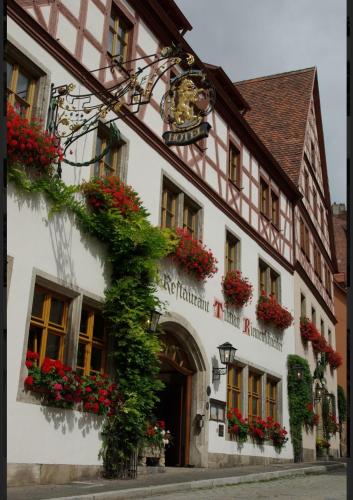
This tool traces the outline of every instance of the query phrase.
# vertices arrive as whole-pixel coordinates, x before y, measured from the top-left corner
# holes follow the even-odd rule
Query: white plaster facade
[[[197,413],[205,415],[204,426],[191,444],[192,465],[206,466],[229,462],[228,457],[244,456],[244,463],[252,457],[268,459],[293,460],[293,453],[290,439],[280,454],[270,445],[260,448],[248,441],[241,450],[229,437],[225,428],[224,436],[218,436],[218,423],[209,419],[209,397],[226,402],[226,377],[222,376],[218,382],[212,383],[212,366],[219,364],[218,345],[229,340],[237,349],[237,360],[263,373],[263,383],[267,374],[279,380],[278,414],[282,424],[289,430],[286,356],[297,351],[293,325],[282,333],[274,332],[282,341],[281,350],[243,332],[243,319],[248,318],[254,328],[265,329],[256,320],[255,308],[258,295],[258,263],[260,258],[267,263],[280,275],[282,304],[294,315],[295,307],[293,290],[295,290],[294,276],[235,222],[222,211],[202,192],[133,130],[120,120],[118,126],[129,145],[126,180],[139,194],[150,215],[151,224],[159,225],[163,174],[171,180],[202,207],[202,239],[219,261],[217,274],[204,285],[195,285],[167,262],[161,264],[162,281],[158,296],[167,303],[167,312],[160,323],[172,321],[182,326],[198,346],[201,359],[194,393],[197,399],[191,410],[191,423]],[[39,464],[98,465],[100,419],[70,410],[59,411],[38,405],[30,396],[24,394],[23,383],[26,372],[24,366],[29,319],[36,276],[53,283],[67,293],[79,309],[83,296],[99,302],[104,300],[104,290],[109,278],[109,269],[105,264],[105,249],[100,244],[80,233],[72,219],[66,214],[55,215],[48,220],[48,206],[42,198],[33,199],[17,193],[10,184],[8,191],[8,255],[13,259],[8,303],[8,464]],[[239,328],[214,316],[214,299],[222,301],[221,282],[224,271],[226,228],[240,239],[241,270],[254,286],[254,297],[252,303],[239,312]],[[50,76],[50,80],[57,85],[73,82],[79,92],[89,91],[41,45],[10,18],[8,22],[8,38]],[[229,133],[238,144],[236,136],[216,111],[211,119],[220,142],[217,146],[214,135],[208,139],[208,157],[191,168],[205,170],[204,179],[216,191],[220,182],[222,195],[228,201],[227,191],[215,168],[226,170]],[[260,231],[260,214],[255,209],[258,205],[258,186],[251,181],[259,179],[261,164],[245,147],[242,154],[244,170],[249,172],[243,186],[249,202],[243,201],[241,215],[253,229]],[[163,272],[168,274],[209,303],[208,311],[202,310],[163,289]],[[293,263],[291,206],[283,192],[280,196],[281,224],[286,240],[278,247],[288,264]],[[64,165],[62,179],[69,184],[76,184],[90,178],[91,167],[74,168]],[[86,161],[94,149],[95,136],[91,133],[73,151],[73,158],[78,161]],[[160,135],[164,129],[155,108],[147,107],[145,120],[154,132]],[[140,44],[148,53],[158,45],[151,32],[141,25],[139,30]],[[90,61],[89,68],[98,66],[92,47],[83,45],[83,52]],[[62,25],[67,37],[67,48],[73,53],[75,42],[74,34]],[[94,26],[94,9],[91,5],[87,21]],[[193,153],[193,147],[185,148],[185,162]],[[211,387],[210,397],[206,393],[207,385]],[[248,390],[244,384],[244,402]],[[273,245],[278,244],[268,235],[269,240]],[[247,414],[247,403],[242,412]],[[229,202],[236,208],[234,199]],[[99,28],[96,37],[101,38]]]

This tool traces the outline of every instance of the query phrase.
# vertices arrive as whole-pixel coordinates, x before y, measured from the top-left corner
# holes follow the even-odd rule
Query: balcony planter
[[[293,317],[288,310],[283,307],[278,303],[273,295],[268,297],[264,292],[262,292],[257,305],[256,310],[257,319],[262,321],[267,324],[272,324],[281,330],[288,328],[293,322]]]
[[[207,249],[200,240],[193,239],[187,229],[177,228],[176,231],[176,235],[179,240],[175,249],[170,255],[173,261],[182,269],[197,280],[202,282],[211,277],[217,272],[217,260],[214,256],[211,250]]]
[[[320,334],[317,329],[315,325],[307,318],[301,318],[300,321],[300,331],[302,339],[305,342],[310,341],[314,342],[318,340],[320,336]]]
[[[164,446],[155,446],[151,445],[142,448],[139,452],[138,465],[145,467],[147,466],[147,460],[152,458],[156,465],[154,466],[165,467],[165,450]]]
[[[316,355],[320,353],[329,353],[332,348],[331,348],[323,335],[319,334],[318,335],[316,339],[312,340],[312,344],[313,350]]]
[[[238,269],[234,271],[230,271],[224,276],[222,280],[222,284],[223,294],[225,298],[225,302],[229,305],[237,307],[242,307],[251,301],[252,295],[252,286],[247,278],[243,278],[241,273]]]
[[[34,118],[30,120],[21,117],[12,105],[7,105],[7,158],[9,166],[20,165],[24,167],[29,177],[37,177],[43,174],[52,174],[54,170],[53,167],[57,162],[63,160],[62,151],[58,142],[54,136],[43,130],[43,126],[40,119]]]
[[[328,460],[329,458],[329,451],[330,445],[329,441],[326,440],[322,438],[318,438],[316,441],[316,446],[317,458],[319,458],[322,460]]]
[[[336,369],[340,366],[341,366],[343,362],[343,358],[341,354],[338,352],[331,349],[328,353],[327,359],[331,369]]]
[[[249,426],[246,418],[243,418],[241,413],[237,408],[233,408],[228,410],[227,416],[228,426],[228,431],[231,437],[237,440],[239,444],[244,443],[247,439],[249,431]]]

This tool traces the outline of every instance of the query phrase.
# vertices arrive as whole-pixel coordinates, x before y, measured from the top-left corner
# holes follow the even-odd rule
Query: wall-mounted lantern
[[[220,358],[221,363],[226,366],[223,368],[213,367],[212,376],[212,381],[219,380],[221,375],[225,375],[227,372],[227,367],[234,362],[237,349],[232,346],[229,342],[226,342],[219,346],[218,346]]]
[[[162,314],[162,313],[156,310],[153,310],[151,313],[150,317],[147,321],[147,331],[150,333],[154,333],[156,332],[159,320]]]
[[[304,375],[303,367],[299,364],[294,364],[293,367],[297,380],[302,380]]]
[[[323,396],[324,391],[323,387],[320,386],[319,383],[316,383],[314,395],[314,398],[316,402],[320,402]]]

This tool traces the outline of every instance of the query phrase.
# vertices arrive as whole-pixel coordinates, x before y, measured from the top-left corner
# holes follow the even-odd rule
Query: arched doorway
[[[171,445],[167,447],[165,457],[167,466],[188,466],[190,463],[190,438],[191,416],[192,388],[192,379],[194,371],[190,357],[179,341],[176,335],[169,331],[161,336],[161,342],[163,347],[163,351],[160,355],[161,366],[160,369],[160,378],[164,382],[165,386],[159,395],[160,400],[155,409],[155,414],[158,419],[165,421],[166,427],[171,433],[173,437]]]

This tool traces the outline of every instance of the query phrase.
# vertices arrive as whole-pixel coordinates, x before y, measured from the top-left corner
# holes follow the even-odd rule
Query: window
[[[86,375],[94,375],[104,373],[105,369],[106,355],[106,340],[103,316],[97,311],[93,310],[83,304],[81,315],[79,338],[77,357],[77,372]]]
[[[126,61],[128,57],[128,49],[130,33],[131,29],[131,25],[122,14],[118,11],[114,5],[113,6],[110,17],[109,27],[108,50],[112,56],[119,56],[120,61]]]
[[[242,368],[235,366],[229,366],[227,376],[227,404],[228,408],[238,408],[241,412],[242,404]]]
[[[300,218],[300,245],[301,249],[305,254],[305,227],[304,222],[301,216]]]
[[[317,197],[317,193],[315,189],[313,191],[313,210],[314,216],[317,220],[318,212]]]
[[[311,141],[311,164],[313,169],[315,170],[316,166],[315,148],[315,146],[314,141]]]
[[[161,227],[166,228],[172,228],[181,227],[186,228],[193,238],[200,238],[200,225],[201,209],[199,205],[186,195],[168,179],[164,178],[163,181],[162,197],[161,212]]]
[[[225,408],[226,404],[224,402],[212,399],[210,399],[210,420],[212,420],[220,422],[224,422],[225,420]]]
[[[306,256],[308,261],[310,262],[310,240],[309,231],[307,227],[305,226],[304,230],[305,244],[305,252],[304,252]]]
[[[317,276],[319,277],[320,281],[322,280],[321,265],[321,255],[316,245],[313,246],[314,256],[314,270]]]
[[[112,144],[107,154],[100,160],[94,164],[93,176],[106,177],[112,175],[122,176],[121,175],[122,151],[124,143],[123,141],[117,141]],[[96,156],[100,155],[107,147],[109,143],[109,138],[110,132],[107,126],[101,123],[100,123],[98,127],[96,145],[96,150],[95,152]]]
[[[272,191],[271,192],[271,219],[273,224],[277,227],[279,227],[279,199],[277,195]]]
[[[268,377],[267,376],[266,385],[266,416],[269,417],[269,416],[275,419],[277,419],[277,381]]]
[[[262,397],[261,392],[261,375],[251,371],[249,371],[248,386],[248,419],[249,423],[252,423],[256,417],[261,417],[261,401]]]
[[[328,294],[331,298],[331,277],[329,269],[327,265],[325,263],[325,287]]]
[[[183,220],[183,228],[186,228],[193,237],[196,237],[197,233],[197,216],[199,208],[194,202],[185,196],[184,197]]]
[[[46,357],[64,362],[65,339],[68,332],[68,308],[69,302],[67,298],[38,286],[35,286],[32,308],[28,341],[28,349],[39,354],[39,363],[41,364]]]
[[[332,333],[330,329],[328,329],[328,342],[331,347],[332,345]]]
[[[304,191],[305,197],[309,202],[309,174],[306,169],[305,171],[304,169]]]
[[[161,226],[164,228],[176,228],[177,224],[177,205],[178,193],[172,185],[164,181],[163,187],[162,200],[162,207]]]
[[[260,211],[267,217],[269,217],[269,187],[267,183],[261,178],[260,181]]]
[[[320,205],[320,218],[321,230],[324,231],[324,226],[325,222],[324,215],[324,209],[322,205]]]
[[[18,105],[21,116],[29,119],[32,114],[36,91],[37,78],[35,77],[19,63],[10,61],[7,61],[7,101],[14,106]]]
[[[273,295],[279,303],[280,299],[280,278],[279,274],[275,271],[263,261],[259,260],[259,296],[263,290],[268,295]]]
[[[237,238],[227,231],[226,234],[226,257],[225,270],[226,272],[233,271],[239,269],[239,258],[240,242]]]
[[[240,187],[241,181],[241,173],[240,152],[231,142],[229,152],[229,170],[228,175],[230,180],[238,187]]]
[[[320,321],[320,332],[323,337],[325,334],[324,322],[322,318]]]
[[[300,296],[300,300],[301,316],[302,318],[306,317],[306,300],[305,295],[301,294]]]
[[[316,325],[316,312],[314,308],[312,306],[311,311],[311,320],[314,325]]]

